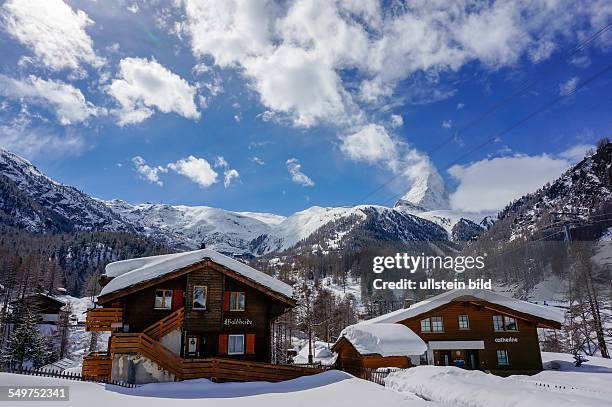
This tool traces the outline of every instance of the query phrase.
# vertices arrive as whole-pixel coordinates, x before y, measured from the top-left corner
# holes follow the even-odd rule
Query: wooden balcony
[[[83,358],[82,373],[83,377],[93,378],[97,380],[109,380],[111,375],[112,363],[112,359],[111,355],[105,352],[91,352]]]
[[[110,331],[116,328],[120,328],[123,317],[123,308],[96,308],[88,310],[85,324],[86,326],[86,331]]]

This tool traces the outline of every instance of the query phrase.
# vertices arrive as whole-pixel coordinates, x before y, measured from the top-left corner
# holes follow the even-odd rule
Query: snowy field
[[[0,374],[0,383],[5,386],[18,385],[23,386],[34,385],[38,386],[59,385],[70,385],[70,401],[61,406],[88,407],[124,406],[137,407],[166,407],[176,405],[224,407],[274,407],[279,406],[290,407],[354,407],[378,405],[389,407],[431,406],[433,404],[420,400],[414,400],[410,394],[405,395],[389,391],[379,385],[359,379],[338,371],[331,371],[317,375],[274,384],[263,382],[215,384],[203,379],[172,383],[150,384],[131,389],[114,386],[39,377],[8,374]],[[18,406],[40,406],[41,402],[17,402]]]
[[[574,366],[572,356],[567,354],[549,353],[543,352],[543,361],[546,367],[556,366],[557,370],[546,370],[534,376],[512,376],[503,378],[478,371],[468,371],[453,367],[422,366],[390,374],[386,381],[387,388],[400,393],[455,406],[486,407],[535,406],[539,407],[558,406],[612,406],[612,360],[589,356],[589,361],[578,369]]]
[[[256,382],[246,383],[213,383],[204,379],[172,383],[149,384],[130,389],[115,386],[39,377],[5,374],[0,374],[1,385],[39,386],[60,385],[70,385],[70,402],[61,405],[81,407],[112,406],[151,407],[174,405],[223,406],[238,406],[251,405],[255,407],[296,406],[354,407],[367,406],[460,406],[464,407],[573,406],[587,407],[612,405],[612,360],[592,357],[580,368],[575,368],[571,355],[544,352],[543,360],[546,370],[534,376],[514,376],[503,378],[478,371],[469,371],[453,367],[422,366],[393,373],[388,377],[386,388],[370,382],[355,378],[343,372],[333,371],[279,383]],[[37,403],[18,402],[18,406],[41,405]]]

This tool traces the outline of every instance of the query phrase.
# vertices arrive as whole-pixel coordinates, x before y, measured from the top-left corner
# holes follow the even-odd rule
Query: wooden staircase
[[[185,308],[181,307],[167,316],[151,325],[143,330],[143,333],[155,340],[160,340],[164,336],[174,330],[181,328],[184,320]]]
[[[218,381],[269,381],[274,382],[293,379],[299,377],[323,372],[325,368],[284,365],[219,358],[185,359],[177,355],[149,336],[143,333],[118,333],[111,336],[109,352],[112,354],[136,353],[146,357],[155,362],[162,368],[172,373],[179,380],[202,378],[206,378]]]

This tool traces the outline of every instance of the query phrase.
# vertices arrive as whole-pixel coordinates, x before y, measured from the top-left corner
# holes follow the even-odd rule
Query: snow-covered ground
[[[335,361],[338,355],[330,350],[333,343],[329,343],[321,341],[315,341],[313,344],[313,363],[320,363],[324,365],[332,365]],[[309,341],[305,340],[298,354],[294,359],[294,363],[299,364],[303,364],[308,363],[308,357],[309,351],[308,346],[308,342]]]
[[[314,406],[337,407],[354,407],[378,405],[389,407],[431,406],[432,403],[413,399],[411,395],[403,395],[390,391],[379,385],[359,379],[338,371],[330,371],[319,375],[303,377],[280,383],[254,382],[246,383],[213,383],[204,379],[156,384],[149,384],[130,389],[115,386],[48,378],[0,373],[0,384],[7,386],[39,386],[62,385],[70,387],[70,402],[60,404],[64,406],[93,407],[119,406],[142,407],[165,407],[177,405],[219,407],[290,407],[310,407]],[[40,402],[18,402],[19,406],[40,406]]]
[[[482,407],[495,406],[536,406],[541,407],[578,405],[582,407],[591,406],[610,406],[612,399],[612,360],[589,356],[589,362],[578,368],[573,365],[573,355],[543,352],[543,361],[546,367],[557,367],[557,370],[547,370],[532,376],[517,375],[504,378],[478,371],[469,371],[453,367],[422,366],[390,374],[386,381],[388,388],[403,394],[415,395],[430,400],[449,405]]]

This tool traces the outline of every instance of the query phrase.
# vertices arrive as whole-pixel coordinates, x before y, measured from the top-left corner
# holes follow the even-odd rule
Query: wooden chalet
[[[59,321],[62,308],[67,304],[56,297],[43,293],[32,293],[34,294],[29,294],[12,302],[11,304],[13,308],[20,306],[26,307],[37,316],[39,323],[46,324],[54,324]]]
[[[271,327],[276,318],[296,305],[291,286],[240,262],[209,249],[129,260],[109,264],[102,279],[104,285],[97,299],[98,307],[87,312],[86,329],[92,331],[111,331],[108,352],[92,353],[84,358],[83,375],[103,377],[135,383],[201,378],[217,380],[260,380],[277,381],[320,372],[315,368],[271,364]]]
[[[537,328],[560,329],[565,316],[562,312],[552,307],[542,306],[511,298],[486,290],[453,290],[401,309],[361,323],[373,327],[390,324],[400,324],[408,328],[422,339],[426,344],[426,351],[417,358],[409,353],[405,353],[412,365],[425,364],[440,366],[455,366],[492,372],[499,375],[520,374],[533,374],[542,370],[541,356]],[[356,363],[361,358],[364,367],[370,366],[405,367],[408,362],[394,355],[395,359],[384,358],[380,355],[363,355],[356,351],[355,346],[347,346],[347,342],[355,345],[348,336],[343,335],[332,349],[339,353],[338,359],[340,363]]]

